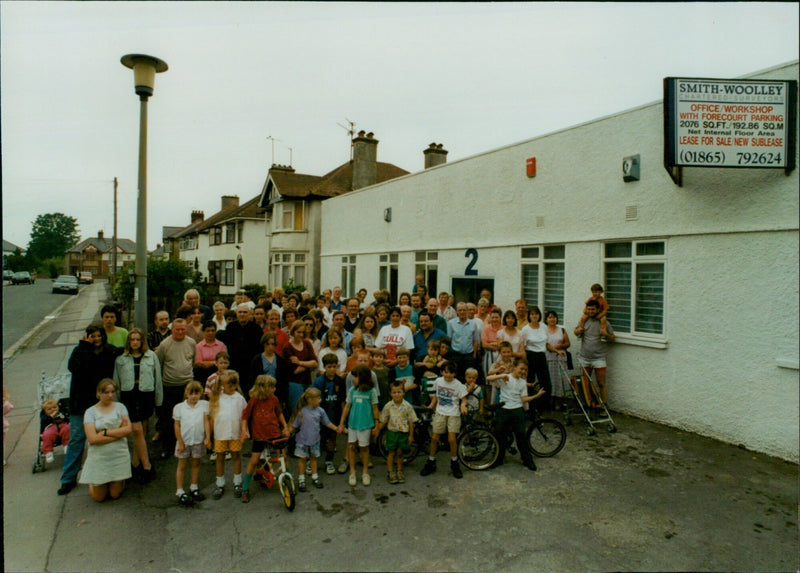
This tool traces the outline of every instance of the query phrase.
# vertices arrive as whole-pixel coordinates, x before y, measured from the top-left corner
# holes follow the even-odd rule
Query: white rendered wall
[[[590,283],[603,281],[603,243],[610,240],[649,238],[666,240],[665,330],[663,348],[642,347],[630,340],[615,344],[609,355],[610,403],[618,410],[713,437],[787,459],[798,461],[798,356],[800,352],[798,325],[798,171],[747,169],[684,169],[683,188],[674,184],[663,167],[663,114],[660,102],[326,200],[322,209],[322,234],[322,285],[339,283],[342,255],[358,255],[357,285],[374,291],[378,283],[378,253],[399,253],[399,290],[408,290],[414,282],[414,251],[433,250],[439,253],[439,290],[448,289],[451,276],[464,276],[464,249],[477,248],[479,276],[495,278],[495,300],[505,309],[520,295],[520,245],[566,244],[565,324],[571,328],[577,323]],[[620,167],[624,155],[641,155],[641,181],[624,183]],[[794,63],[758,75],[762,78],[798,79],[798,65]],[[525,159],[536,156],[538,176],[526,177]],[[626,208],[636,206],[639,219],[625,222]],[[392,207],[392,222],[384,222],[383,210]],[[359,229],[357,236],[341,229]]]

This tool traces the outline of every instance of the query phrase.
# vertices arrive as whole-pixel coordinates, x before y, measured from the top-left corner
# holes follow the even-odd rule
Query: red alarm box
[[[526,173],[528,177],[536,177],[536,157],[531,157],[526,160]]]

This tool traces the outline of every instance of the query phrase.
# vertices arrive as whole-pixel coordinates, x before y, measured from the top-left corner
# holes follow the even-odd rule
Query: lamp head
[[[135,92],[143,99],[149,98],[153,93],[155,78],[155,74],[167,71],[168,67],[167,63],[157,58],[142,54],[129,54],[121,57],[121,63],[134,71]]]

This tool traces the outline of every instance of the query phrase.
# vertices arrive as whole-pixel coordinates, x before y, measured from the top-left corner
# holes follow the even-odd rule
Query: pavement
[[[538,472],[527,471],[516,456],[509,456],[503,466],[486,472],[466,472],[460,481],[449,475],[446,453],[438,454],[438,472],[424,478],[418,475],[425,458],[419,457],[406,469],[407,483],[393,486],[386,482],[384,461],[375,457],[371,486],[348,487],[345,475],[323,476],[324,489],[299,494],[295,512],[286,511],[277,491],[256,487],[249,505],[233,498],[230,486],[221,500],[210,500],[214,469],[207,459],[202,464],[200,484],[209,499],[189,509],[177,506],[174,495],[174,459],[157,464],[158,478],[149,485],[131,484],[119,501],[97,504],[82,485],[67,496],[56,496],[63,454],[43,473],[30,473],[37,446],[36,385],[43,371],[47,377],[66,370],[66,362],[84,327],[95,317],[106,296],[104,285],[96,283],[68,301],[51,320],[4,359],[5,382],[15,408],[4,444],[8,464],[3,470],[5,571],[375,571],[798,571],[798,465],[700,436],[612,412],[618,432],[587,436],[582,420],[574,417],[565,448],[553,458],[537,459]],[[232,468],[226,464],[229,487]]]

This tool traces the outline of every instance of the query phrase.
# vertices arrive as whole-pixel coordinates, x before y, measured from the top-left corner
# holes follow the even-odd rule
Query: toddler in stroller
[[[61,412],[58,401],[54,399],[48,399],[42,405],[41,425],[44,429],[41,433],[41,450],[45,457],[45,463],[53,463],[54,457],[53,451],[55,446],[60,444],[65,446],[69,443],[70,429],[67,417]]]

